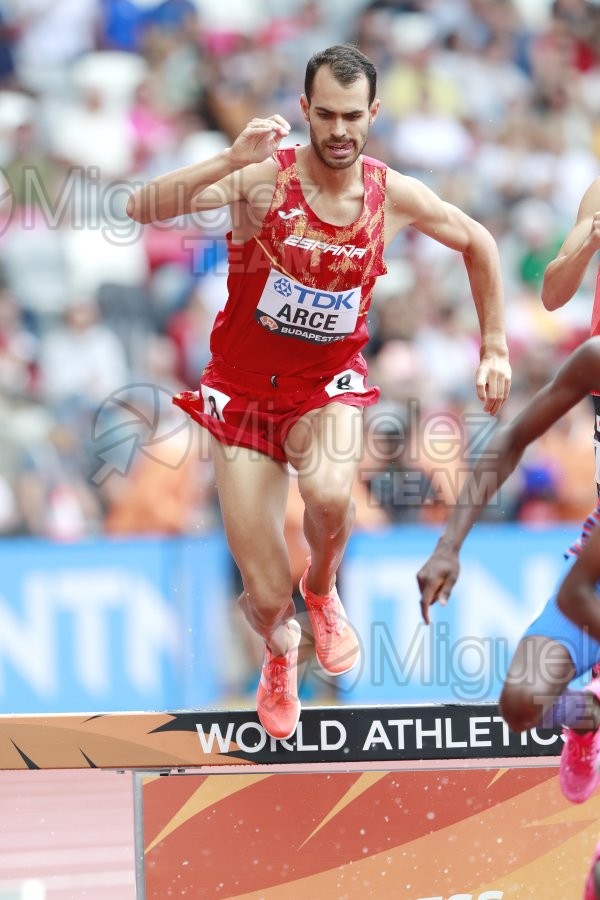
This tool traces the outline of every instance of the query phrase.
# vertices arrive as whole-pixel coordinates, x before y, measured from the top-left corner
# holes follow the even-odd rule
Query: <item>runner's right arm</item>
[[[256,173],[256,177],[243,178],[241,173],[248,166],[268,160],[279,146],[282,139],[289,134],[290,126],[280,115],[274,115],[266,119],[253,119],[240,134],[231,146],[209,160],[178,169],[158,177],[135,191],[127,202],[127,215],[142,224],[166,220],[197,211],[217,208],[244,199],[260,173]]]

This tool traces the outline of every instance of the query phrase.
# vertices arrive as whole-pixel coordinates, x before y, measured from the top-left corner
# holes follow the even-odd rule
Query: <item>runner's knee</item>
[[[240,606],[251,626],[262,635],[267,638],[278,625],[295,613],[292,600],[292,580],[290,574],[272,572],[267,569],[259,571],[254,570],[241,573],[244,589],[239,599]]]
[[[511,729],[516,732],[526,731],[537,725],[545,709],[547,697],[537,696],[529,686],[519,685],[510,685],[504,684],[499,702],[501,715]]]
[[[303,497],[308,514],[328,532],[335,533],[343,526],[354,509],[354,504],[351,494],[351,486],[344,480],[333,477],[326,482],[313,486],[304,492]]]

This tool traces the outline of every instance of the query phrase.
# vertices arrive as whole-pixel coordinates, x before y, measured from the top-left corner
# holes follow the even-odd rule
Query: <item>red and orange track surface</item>
[[[129,773],[123,775],[106,771],[82,771],[0,772],[0,900],[15,900],[28,897],[46,900],[136,900],[132,778]]]

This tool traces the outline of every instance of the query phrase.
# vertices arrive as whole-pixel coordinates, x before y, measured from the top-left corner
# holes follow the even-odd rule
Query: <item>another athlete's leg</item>
[[[553,639],[540,635],[525,635],[518,644],[507,673],[500,698],[500,710],[503,717],[512,730],[519,732],[538,726],[547,711],[552,708],[575,675],[575,667],[571,656],[566,647]]]
[[[518,645],[507,674],[500,699],[500,709],[505,720],[514,731],[522,731],[538,726],[550,728],[564,726],[581,733],[595,730],[600,724],[600,706],[594,692],[587,686],[582,690],[570,690],[567,685],[578,675],[572,656],[566,646],[558,641],[543,635],[526,635]]]
[[[560,760],[559,783],[566,798],[573,802],[583,802],[593,793],[600,780],[596,765],[600,752],[600,685],[595,678],[581,691],[568,690],[568,685],[577,674],[576,665],[570,652],[564,644],[545,636],[528,634],[520,641],[508,671],[500,699],[500,708],[503,716],[513,730],[522,731],[536,726],[551,727],[563,726],[564,744]]]
[[[563,730],[564,744],[560,760],[559,783],[564,796],[572,802],[581,803],[588,799],[600,783],[600,775],[598,768],[600,757],[600,679],[594,676],[581,692],[571,692],[564,697],[569,703],[569,708],[564,718],[566,724]]]

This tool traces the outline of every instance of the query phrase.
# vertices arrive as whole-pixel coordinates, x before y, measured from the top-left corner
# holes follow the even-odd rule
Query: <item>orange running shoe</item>
[[[331,675],[341,675],[351,670],[357,663],[360,649],[357,637],[347,618],[344,608],[338,595],[335,585],[328,596],[320,596],[309,590],[305,585],[310,567],[310,562],[300,581],[299,589],[304,601],[313,629],[317,659],[324,670]]]
[[[301,637],[300,626],[294,619],[287,624],[294,643],[284,656],[274,656],[266,645],[265,655],[257,693],[257,711],[259,720],[267,733],[273,738],[283,740],[290,738],[295,732],[299,720],[301,705],[298,697],[297,678],[298,647]]]

